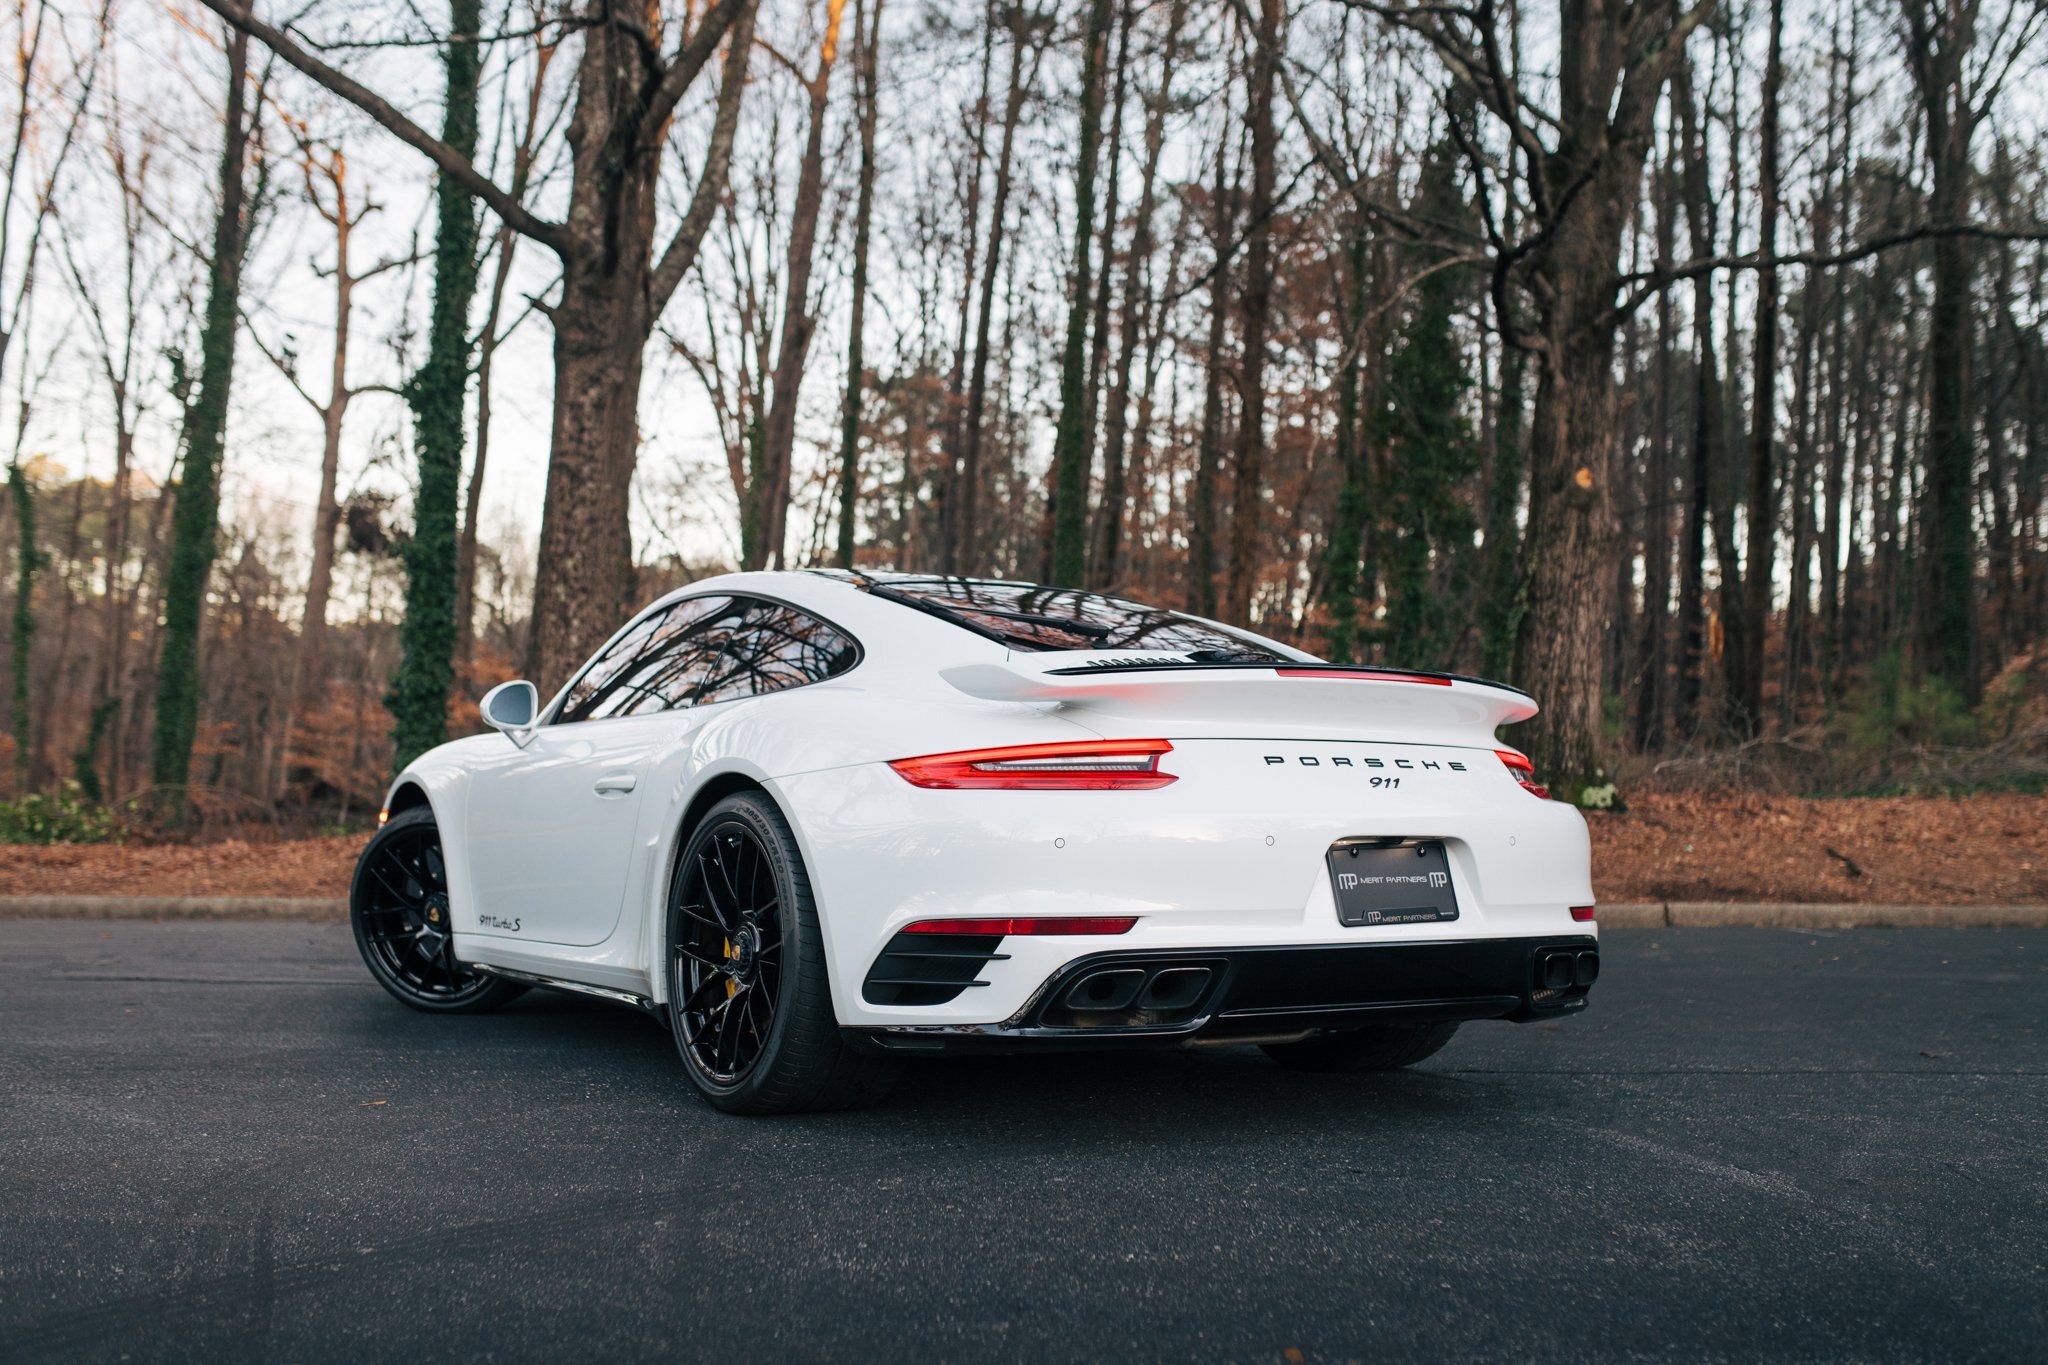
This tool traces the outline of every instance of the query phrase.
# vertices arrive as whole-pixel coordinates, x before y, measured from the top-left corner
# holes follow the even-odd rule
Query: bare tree
[[[863,17],[861,0],[854,0],[857,59],[856,113],[860,145],[851,286],[852,296],[848,338],[846,387],[843,405],[839,471],[840,501],[835,558],[840,568],[853,568],[860,481],[859,451],[864,378],[864,336],[875,175],[875,138],[879,99],[877,85],[883,0],[872,0],[871,10]]]
[[[831,76],[836,64],[845,0],[827,0],[815,69],[807,76],[791,61],[790,68],[802,84],[807,103],[807,131],[791,213],[784,279],[784,299],[763,440],[764,482],[749,491],[755,495],[757,524],[762,528],[761,562],[746,567],[783,566],[798,399],[817,320],[809,287],[823,195],[824,134]]]
[[[583,41],[567,137],[573,154],[568,211],[562,221],[545,220],[379,94],[317,56],[307,44],[230,0],[205,0],[209,6],[325,88],[355,105],[490,207],[503,223],[559,255],[563,269],[560,298],[547,310],[555,331],[555,389],[546,503],[543,511],[528,670],[546,686],[561,679],[613,630],[631,595],[628,503],[639,438],[637,408],[646,342],[674,291],[693,263],[723,193],[744,86],[757,0],[712,0],[703,11],[671,24],[657,7],[633,18],[595,0],[563,17]],[[678,106],[722,45],[726,48],[716,111],[688,208],[664,241],[656,237],[656,195],[662,160]]]

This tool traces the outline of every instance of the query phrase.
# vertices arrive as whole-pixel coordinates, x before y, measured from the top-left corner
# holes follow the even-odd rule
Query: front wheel
[[[860,1107],[880,1100],[894,1077],[894,1063],[858,1053],[847,1045],[836,1022],[815,905],[799,849],[781,812],[765,796],[748,791],[726,798],[711,809],[686,841],[671,886],[668,922],[670,1022],[686,1069],[703,1098],[727,1113],[762,1114]]]
[[[350,908],[355,940],[372,975],[391,995],[415,1009],[440,1013],[475,1013],[496,1009],[524,992],[525,986],[482,973],[455,959],[445,860],[433,811],[421,805],[396,814],[376,832],[360,857],[351,883]]]
[[[1436,1053],[1447,1044],[1460,1026],[1455,1022],[1427,1024],[1390,1024],[1325,1035],[1291,1043],[1262,1045],[1262,1050],[1274,1061],[1287,1069],[1329,1073],[1349,1073],[1393,1070],[1417,1063]]]

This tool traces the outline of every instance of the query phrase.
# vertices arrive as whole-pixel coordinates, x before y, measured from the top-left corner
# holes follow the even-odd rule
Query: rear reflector
[[[1158,770],[1159,755],[1172,751],[1172,743],[1163,739],[1069,741],[964,751],[895,760],[889,765],[914,786],[937,789],[1071,790],[1155,789],[1175,782],[1176,776]]]
[[[1551,799],[1548,787],[1536,781],[1532,760],[1517,751],[1509,750],[1496,750],[1496,755],[1523,789],[1543,800]]]
[[[1596,907],[1591,905],[1570,907],[1570,915],[1573,920],[1579,922],[1594,922],[1596,917]]]
[[[899,932],[924,934],[1026,936],[1065,935],[1118,935],[1128,932],[1137,922],[1136,917],[1092,917],[1088,918],[978,918],[927,920],[908,924]]]
[[[1275,670],[1278,676],[1345,679],[1361,681],[1407,683],[1444,686],[1450,686],[1452,679],[1409,673],[1346,668],[1280,667]]]

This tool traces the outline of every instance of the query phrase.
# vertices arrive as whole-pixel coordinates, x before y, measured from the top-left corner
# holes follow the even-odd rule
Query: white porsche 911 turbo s
[[[425,1011],[484,1011],[538,984],[654,1011],[670,1024],[689,1077],[714,1106],[751,1114],[872,1102],[904,1057],[943,1052],[1118,1044],[1257,1044],[1281,1065],[1322,1070],[1392,1069],[1430,1056],[1467,1020],[1552,1018],[1582,1008],[1599,969],[1586,826],[1494,732],[1537,709],[1519,690],[1464,677],[1332,664],[1241,629],[1096,593],[972,579],[817,571],[726,575],[689,585],[639,613],[545,706],[528,681],[502,683],[482,699],[490,733],[434,748],[399,774],[350,888],[355,936],[371,972],[396,998]]]

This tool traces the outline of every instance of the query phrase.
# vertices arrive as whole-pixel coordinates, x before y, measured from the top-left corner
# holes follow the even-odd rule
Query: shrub
[[[76,782],[72,782],[55,794],[30,794],[10,802],[0,802],[0,844],[73,844],[118,842],[124,830],[113,812],[87,800]]]

